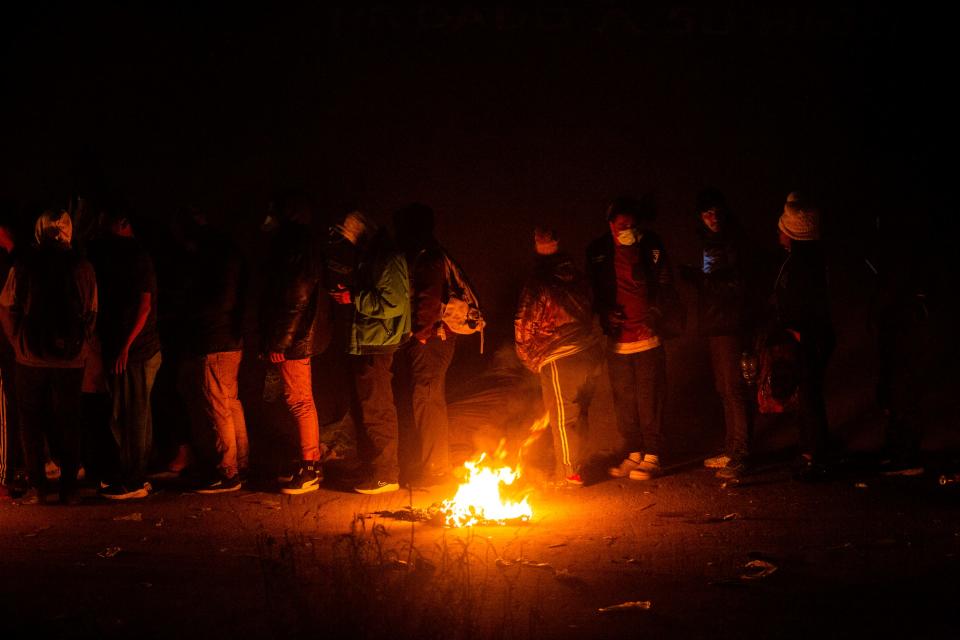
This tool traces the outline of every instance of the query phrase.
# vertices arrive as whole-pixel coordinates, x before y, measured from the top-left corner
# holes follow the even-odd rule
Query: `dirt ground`
[[[612,480],[579,489],[544,489],[533,493],[534,520],[524,525],[451,529],[372,513],[426,507],[453,492],[452,486],[369,497],[326,489],[298,498],[251,490],[225,496],[199,496],[167,487],[146,501],[115,506],[90,498],[76,507],[0,505],[1,637],[277,637],[303,637],[328,632],[359,637],[615,637],[623,633],[665,637],[955,637],[957,616],[955,604],[960,528],[956,490],[937,487],[933,478],[894,478],[852,473],[825,485],[793,483],[784,467],[771,466],[739,485],[724,485],[703,469],[680,470],[651,483]],[[597,609],[630,601],[649,601],[649,608],[602,614]],[[751,560],[770,564],[747,568]]]

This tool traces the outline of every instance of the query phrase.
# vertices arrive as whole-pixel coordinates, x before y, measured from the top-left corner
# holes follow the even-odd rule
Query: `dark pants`
[[[109,374],[108,385],[112,399],[111,428],[119,453],[119,475],[114,480],[128,485],[132,488],[139,488],[145,478],[152,446],[152,418],[150,400],[151,391],[161,362],[161,355],[159,352],[148,360],[136,362],[128,362],[127,369],[121,374]]]
[[[583,447],[588,431],[588,414],[603,354],[596,348],[548,362],[540,370],[541,389],[544,405],[549,411],[555,461],[555,474],[559,480],[578,472],[583,462]]]
[[[18,425],[19,421],[17,412],[15,376],[16,363],[3,361],[0,365],[0,485],[7,485],[12,483],[21,469],[21,455],[22,447]]]
[[[738,336],[713,336],[708,339],[711,360],[716,390],[720,397],[723,405],[726,431],[725,452],[731,457],[745,455],[749,450],[749,422],[744,384],[740,366],[741,344]]]
[[[373,479],[396,482],[399,476],[398,453],[398,419],[392,389],[392,365],[394,353],[351,356],[349,358],[360,416],[358,434],[361,458],[369,466]]]
[[[618,428],[627,451],[659,455],[662,449],[662,425],[666,394],[666,361],[664,347],[660,347],[642,352],[628,355],[608,353],[608,372],[611,385]]]
[[[35,367],[18,364],[16,369],[18,406],[20,421],[20,433],[28,479],[32,487],[42,487],[46,485],[44,435],[49,440],[52,449],[59,454],[61,471],[61,488],[70,488],[75,484],[80,462],[81,430],[80,414],[83,368],[57,368]]]
[[[798,388],[798,419],[800,430],[800,441],[801,453],[809,455],[815,460],[820,461],[827,453],[829,442],[829,432],[824,391],[827,362],[833,349],[833,342],[816,344],[801,344],[801,373]]]
[[[429,474],[446,472],[449,468],[449,428],[446,395],[446,375],[454,355],[456,343],[452,335],[445,340],[433,336],[424,344],[412,339],[404,349],[404,355],[410,367],[413,414],[416,431],[420,446],[420,461],[423,471]]]

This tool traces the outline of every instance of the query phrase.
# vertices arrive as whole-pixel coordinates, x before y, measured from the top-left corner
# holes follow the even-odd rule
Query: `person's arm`
[[[16,345],[15,335],[20,313],[19,306],[16,294],[16,286],[17,276],[15,267],[11,267],[4,286],[0,295],[0,322],[10,344]]]
[[[384,268],[376,285],[370,290],[358,291],[352,299],[357,312],[371,318],[384,319],[397,317],[409,312],[409,283],[405,259],[399,255],[394,255]]]
[[[267,346],[268,359],[273,363],[279,363],[285,361],[285,351],[292,345],[305,312],[309,306],[312,295],[319,283],[319,277],[307,266],[300,266],[288,272],[288,281],[283,294],[278,303],[281,307],[276,311]]]
[[[526,286],[522,292],[514,324],[515,332],[515,349],[518,357],[525,367],[536,373],[531,352],[532,344],[536,337],[543,305],[542,296],[536,295],[532,287]]]
[[[152,301],[153,295],[149,292],[141,292],[135,322],[125,341],[123,346],[113,366],[113,372],[118,375],[122,374],[127,368],[129,353],[131,346],[146,324],[148,318],[152,307]]]

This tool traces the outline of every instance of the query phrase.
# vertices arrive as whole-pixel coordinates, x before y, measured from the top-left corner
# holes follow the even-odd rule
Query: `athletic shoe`
[[[631,452],[617,467],[613,467],[607,470],[610,476],[616,478],[622,478],[629,477],[631,472],[637,469],[642,464],[643,454],[640,452]]]
[[[199,487],[195,489],[195,492],[201,494],[215,494],[231,492],[240,490],[242,485],[237,475],[229,477],[218,475],[218,476]]]
[[[889,476],[900,476],[911,477],[923,475],[925,471],[924,466],[915,460],[907,458],[894,458],[892,459],[883,461],[880,466],[880,471],[882,475]]]
[[[399,490],[399,483],[395,481],[375,480],[368,480],[354,487],[354,490],[358,493],[372,495],[397,491]]]
[[[748,468],[745,456],[735,456],[727,460],[725,465],[717,470],[715,476],[720,479],[736,479],[746,474]]]
[[[99,494],[104,498],[112,500],[125,500],[146,498],[149,494],[149,490],[145,482],[143,486],[136,488],[132,488],[127,485],[119,483],[113,483],[104,488],[100,489]]]
[[[565,482],[569,485],[576,486],[583,486],[584,483],[582,478],[579,473],[575,473],[565,478]]]
[[[281,493],[289,495],[298,495],[319,490],[322,479],[322,473],[312,463],[302,465],[294,476],[280,489]]]
[[[708,458],[703,461],[704,467],[718,469],[725,467],[729,464],[731,457],[725,454]]]
[[[645,454],[642,461],[637,466],[637,467],[629,472],[629,478],[632,480],[646,481],[659,476],[661,472],[661,468],[657,456],[649,454]]]

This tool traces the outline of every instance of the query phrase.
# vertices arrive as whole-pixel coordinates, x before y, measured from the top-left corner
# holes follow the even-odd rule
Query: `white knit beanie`
[[[820,240],[819,211],[801,203],[798,193],[794,192],[788,195],[783,212],[779,220],[778,227],[785,235],[794,240],[803,241]]]

